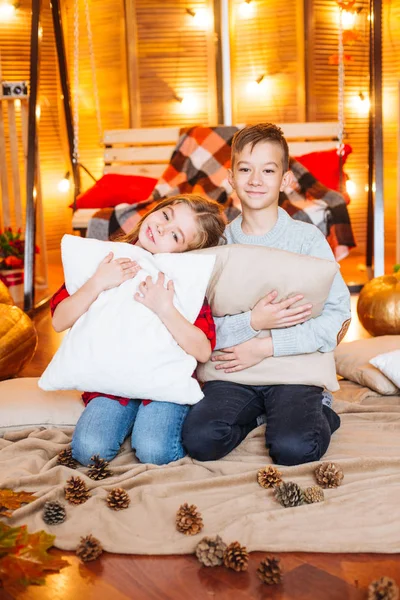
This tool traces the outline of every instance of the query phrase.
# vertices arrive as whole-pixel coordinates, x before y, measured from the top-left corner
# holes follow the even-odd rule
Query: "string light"
[[[15,15],[16,9],[16,5],[6,1],[2,1],[1,3],[0,1],[0,20],[7,20],[11,18]]]
[[[266,74],[264,73],[258,77],[254,80],[248,83],[246,87],[246,88],[249,93],[254,93],[261,92],[259,91],[267,85],[267,83]]]
[[[238,10],[240,17],[245,18],[250,18],[254,16],[255,10],[255,2],[251,0],[245,0],[239,4],[238,9]]]
[[[369,97],[364,94],[364,93],[360,91],[358,95],[354,97],[354,105],[357,111],[360,115],[366,115],[369,113],[370,107],[370,102]]]
[[[199,105],[198,99],[195,94],[188,92],[183,93],[185,94],[180,95],[176,93],[172,96],[180,105],[180,112],[188,114],[192,113],[196,113],[198,110],[198,103]]]
[[[37,106],[36,104],[36,109],[35,111],[36,117],[39,121],[41,114],[41,108],[39,104]]]
[[[57,187],[60,192],[65,193],[69,191],[70,187],[70,172],[66,172],[66,173],[63,179],[59,182]]]
[[[14,100],[14,105],[17,110],[19,110],[21,107],[21,100],[18,98]]]
[[[204,29],[208,28],[211,24],[211,18],[209,10],[202,8],[195,10],[191,8],[186,8],[186,12],[192,17],[192,24],[200,28],[204,28]]]

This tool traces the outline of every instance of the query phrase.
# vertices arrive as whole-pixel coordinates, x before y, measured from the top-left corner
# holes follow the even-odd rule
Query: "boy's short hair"
[[[283,171],[286,172],[289,168],[289,152],[288,145],[281,128],[274,124],[270,123],[261,123],[254,125],[249,125],[236,132],[232,140],[231,153],[231,158],[232,168],[233,168],[237,154],[243,151],[244,147],[249,144],[251,144],[251,151],[258,143],[270,142],[275,143],[281,147],[283,158]]]

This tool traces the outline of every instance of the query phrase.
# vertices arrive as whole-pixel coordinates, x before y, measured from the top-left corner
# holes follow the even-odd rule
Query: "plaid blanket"
[[[151,196],[147,201],[130,205],[124,204],[117,207],[99,210],[89,222],[87,236],[106,240],[122,232],[127,232],[133,229],[142,216],[163,198],[182,193],[198,193],[225,205],[228,223],[240,212],[233,205],[231,194],[232,190],[227,179],[227,170],[230,165],[230,149],[232,138],[238,128],[227,126],[182,128],[179,139],[168,166],[156,185]],[[318,226],[326,236],[334,251],[337,259],[343,258],[355,244],[345,200],[341,194],[325,187],[304,167],[291,158],[290,167],[295,177],[294,185],[281,194],[280,204],[293,218],[313,223]]]

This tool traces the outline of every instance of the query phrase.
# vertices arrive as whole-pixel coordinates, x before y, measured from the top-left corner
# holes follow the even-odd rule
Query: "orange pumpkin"
[[[15,376],[32,358],[36,350],[38,340],[35,328],[30,318],[22,310],[15,306],[11,306],[7,304],[0,304],[0,380],[9,378]]]
[[[1,280],[0,282],[0,304],[2,304],[13,305],[14,303],[13,299],[10,293],[9,292],[8,288]]]
[[[381,276],[374,279],[367,283],[363,288],[360,294],[357,306],[357,311],[360,322],[369,333],[374,336],[400,334],[400,270],[397,273]]]

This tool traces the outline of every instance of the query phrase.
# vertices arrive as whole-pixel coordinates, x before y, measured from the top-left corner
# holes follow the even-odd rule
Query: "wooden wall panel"
[[[185,2],[181,0],[132,0],[132,13],[136,18],[137,52],[137,75],[140,103],[141,127],[205,124],[217,124],[217,115],[215,60],[215,46],[212,1],[208,0],[197,0],[193,2]],[[196,25],[196,19],[187,12],[187,8],[195,12],[208,15],[208,22]],[[183,102],[178,101],[173,97],[183,98]]]
[[[352,146],[353,152],[346,161],[345,170],[357,187],[352,195],[349,210],[357,244],[361,251],[365,251],[366,235],[366,222],[367,200],[365,187],[367,182],[368,134],[368,115],[358,111],[358,93],[368,96],[369,66],[368,18],[368,1],[361,0],[356,4],[362,9],[356,18],[356,29],[360,38],[351,45],[345,44],[345,54],[350,55],[351,59],[345,67],[345,120],[346,142]],[[308,28],[307,79],[308,86],[307,103],[307,120],[335,120],[338,116],[338,65],[329,64],[330,57],[338,54],[338,34],[339,10],[336,0],[308,0],[307,5]]]
[[[259,0],[248,4],[235,0],[231,5],[231,50],[234,123],[252,123],[260,121],[293,122],[304,120],[304,87],[303,14],[302,3],[297,0],[289,0],[285,2],[278,0]],[[264,75],[260,84],[255,81]]]

